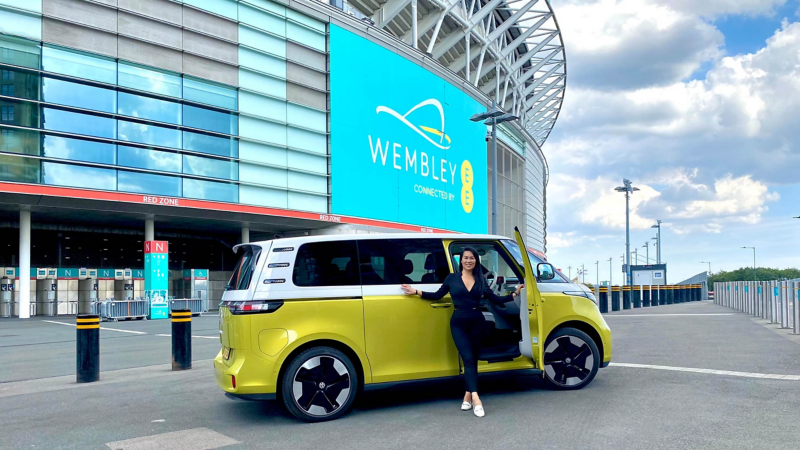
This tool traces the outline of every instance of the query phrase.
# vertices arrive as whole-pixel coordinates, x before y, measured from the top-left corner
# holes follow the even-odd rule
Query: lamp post
[[[646,248],[646,264],[647,266],[650,262],[649,255],[649,241],[645,241],[643,247]]]
[[[596,263],[596,279],[597,281],[596,286],[599,286],[599,259]]]
[[[613,280],[612,282],[613,276],[613,267],[612,265],[613,259],[611,256],[609,259],[609,287],[613,286]]]
[[[630,254],[630,228],[629,205],[630,196],[634,191],[638,191],[639,189],[632,186],[631,180],[623,179],[623,186],[615,188],[615,191],[620,192],[625,192],[626,206],[626,256],[628,259],[626,270],[626,285],[631,285]]]
[[[639,264],[638,259],[638,248],[636,248],[633,250],[635,266]]]
[[[492,189],[491,233],[497,235],[497,149],[496,126],[497,124],[518,119],[518,117],[510,113],[506,113],[497,107],[494,100],[490,109],[486,112],[473,115],[470,120],[474,122],[479,122],[483,121],[485,125],[491,125],[491,133],[492,181],[491,179]]]
[[[707,264],[708,264],[708,275],[711,276],[711,262],[702,262],[700,263]]]
[[[660,238],[661,227],[662,221],[659,219],[656,224],[651,226],[651,228],[656,228],[657,230],[657,235],[655,239],[656,241],[657,259],[656,257],[657,264],[661,264],[661,236]]]
[[[757,281],[757,277],[756,260],[756,248],[754,247],[747,247],[743,246],[742,249],[751,249],[753,250],[754,266],[753,264],[754,270],[754,281]]]
[[[568,266],[568,272],[570,281],[572,280],[571,277],[571,266]]]

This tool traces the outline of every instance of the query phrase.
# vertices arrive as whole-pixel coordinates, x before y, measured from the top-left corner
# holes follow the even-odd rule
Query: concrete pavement
[[[181,441],[184,449],[215,448],[298,448],[520,448],[678,448],[796,448],[800,439],[800,381],[616,366],[601,370],[594,382],[581,391],[561,392],[547,390],[535,377],[494,375],[481,378],[481,392],[488,415],[482,420],[460,410],[461,383],[436,382],[369,392],[361,396],[351,414],[330,423],[306,424],[295,421],[274,402],[232,401],[223,396],[214,383],[209,354],[216,354],[219,343],[209,339],[195,339],[195,368],[185,372],[169,371],[169,337],[157,342],[155,334],[165,330],[156,322],[142,324],[124,323],[108,325],[149,334],[116,337],[104,333],[105,368],[129,368],[100,375],[105,384],[74,385],[66,377],[49,379],[63,388],[44,391],[48,380],[0,383],[0,409],[4,418],[0,448],[174,448]],[[704,302],[626,311],[605,316],[614,334],[614,362],[622,363],[791,375],[800,375],[800,345],[744,315]],[[216,332],[216,318],[199,320],[209,336]],[[4,336],[0,342],[0,360],[9,362],[9,352]],[[62,346],[59,330],[41,339]],[[41,342],[31,346],[30,361],[48,345]],[[3,380],[15,379],[4,367],[0,372]],[[11,334],[2,322],[0,335]],[[118,350],[123,357],[114,357],[111,348]],[[17,393],[3,396],[3,388]],[[70,357],[59,356],[63,366]]]

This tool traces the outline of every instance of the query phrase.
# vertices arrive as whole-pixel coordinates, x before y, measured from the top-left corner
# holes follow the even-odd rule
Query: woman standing
[[[477,417],[483,417],[485,413],[477,391],[478,372],[477,368],[485,319],[480,307],[480,302],[483,297],[495,303],[505,303],[513,300],[525,285],[518,285],[513,293],[502,297],[498,296],[488,287],[488,283],[481,272],[480,259],[478,252],[471,248],[465,248],[462,253],[458,272],[447,276],[439,290],[434,293],[419,291],[406,284],[401,285],[405,295],[416,295],[427,300],[438,300],[450,293],[455,310],[451,318],[451,331],[455,344],[464,363],[464,371],[466,382],[466,391],[461,408],[464,412],[472,409]]]

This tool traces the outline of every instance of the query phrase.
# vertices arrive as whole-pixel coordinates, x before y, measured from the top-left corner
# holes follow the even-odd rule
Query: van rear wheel
[[[358,374],[351,360],[339,350],[329,347],[316,347],[304,351],[292,359],[284,373],[281,382],[281,398],[288,411],[298,419],[308,422],[318,422],[337,419],[346,413],[352,407],[359,385]]]
[[[544,379],[550,387],[560,390],[570,390],[581,389],[590,383],[598,373],[600,358],[599,351],[593,339],[584,332],[574,328],[562,328],[549,336],[545,345],[544,358]]]

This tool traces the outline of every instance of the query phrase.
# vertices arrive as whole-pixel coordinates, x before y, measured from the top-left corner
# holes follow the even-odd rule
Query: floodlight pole
[[[497,189],[497,150],[496,127],[496,120],[493,116],[491,119],[491,144],[492,166],[492,213],[491,232],[493,235],[497,235],[497,204],[498,200]],[[524,253],[525,249],[519,249]],[[492,107],[495,108],[494,101]]]

